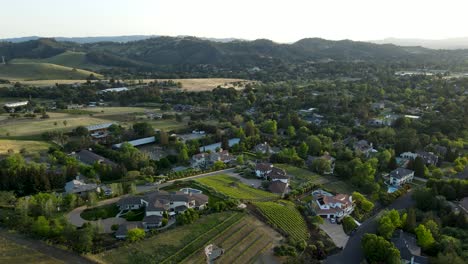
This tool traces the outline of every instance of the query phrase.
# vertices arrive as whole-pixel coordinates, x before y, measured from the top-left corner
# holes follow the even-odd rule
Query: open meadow
[[[196,179],[197,181],[214,189],[217,191],[222,193],[233,198],[244,200],[269,200],[279,198],[279,196],[275,194],[254,188],[242,183],[239,179],[225,175],[218,175]]]
[[[0,139],[0,154],[4,154],[8,152],[10,150],[12,150],[16,153],[20,152],[20,150],[25,149],[26,151],[31,153],[43,151],[47,150],[50,145],[48,143],[40,141],[24,140],[14,140]]]
[[[11,264],[18,263],[26,263],[49,264],[53,264],[66,263],[57,259],[50,257],[39,252],[24,246],[18,244],[4,237],[0,236],[0,263]]]
[[[12,81],[41,80],[54,80],[58,79],[77,80],[82,80],[87,78],[91,74],[95,75],[96,77],[101,78],[102,76],[96,73],[89,71],[48,63],[44,63],[28,62],[26,63],[11,63],[13,64],[0,65],[0,78]]]

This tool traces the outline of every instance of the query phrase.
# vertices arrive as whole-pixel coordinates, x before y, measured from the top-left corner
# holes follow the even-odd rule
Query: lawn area
[[[240,182],[240,180],[236,178],[221,174],[218,175],[196,179],[196,181],[213,188],[218,191],[226,195],[237,199],[248,200],[265,200],[274,199],[278,198],[278,195],[261,190],[253,188]]]
[[[208,190],[199,186],[197,186],[190,181],[181,181],[180,183],[176,184],[172,184],[168,186],[161,188],[161,189],[169,192],[180,191],[180,189],[185,188],[192,188],[200,190],[204,194],[208,196],[209,198],[208,205],[209,207],[213,207],[216,202],[222,201],[220,197],[218,196],[212,195]]]
[[[120,211],[116,203],[113,204],[105,205],[88,209],[86,209],[81,213],[81,217],[86,220],[91,221],[97,220],[100,219],[104,219],[114,217],[118,214],[119,210]]]
[[[0,263],[6,263],[4,264],[15,263],[27,263],[50,264],[54,264],[65,263],[57,259],[50,257],[39,252],[24,246],[18,244],[4,237],[0,236]]]
[[[322,184],[330,181],[330,179],[329,178],[325,176],[321,176],[308,170],[301,168],[296,167],[288,164],[274,164],[274,166],[284,169],[287,173],[287,174],[292,176],[291,181],[291,186],[294,188],[298,186],[303,183],[311,181],[317,184]]]
[[[78,126],[85,126],[111,122],[108,120],[97,118],[86,115],[81,115],[61,113],[49,113],[50,118],[46,119],[42,119],[38,117],[33,119],[28,118],[8,119],[4,120],[0,125],[0,136],[6,136],[7,132],[11,136],[26,136],[39,135],[47,131],[62,130],[69,131]],[[66,120],[67,126],[63,125]]]
[[[225,230],[210,242],[224,249],[225,253],[215,262],[219,263],[252,263],[257,259],[259,255],[275,246],[282,238],[282,236],[252,216],[246,216],[240,221]],[[199,250],[181,262],[184,263],[206,263],[206,258],[203,250]]]
[[[186,127],[188,125],[184,122],[178,122],[175,120],[170,119],[168,120],[158,120],[146,121],[150,124],[155,128],[167,131],[181,129]]]
[[[236,224],[245,217],[245,213],[229,212],[224,212],[203,216],[193,224],[177,227],[137,243],[130,244],[95,255],[93,257],[104,263],[138,263],[148,261],[147,263],[179,263],[196,252],[200,251],[207,244],[214,239],[225,230]]]
[[[0,139],[0,154],[2,154],[7,153],[10,149],[17,153],[22,149],[26,149],[27,153],[33,153],[47,150],[48,149],[50,145],[48,143],[39,141],[23,140],[18,140]]]
[[[145,208],[141,208],[141,209],[129,211],[129,212],[121,216],[123,218],[127,220],[128,221],[142,221],[145,215]]]
[[[287,234],[293,239],[297,241],[304,240],[308,240],[309,234],[306,223],[299,211],[295,207],[295,205],[291,202],[282,200],[278,202],[255,202],[254,204],[259,210],[266,219],[274,226],[282,230]]]
[[[330,182],[323,185],[324,188],[328,190],[336,193],[351,194],[353,194],[351,193],[357,189],[344,181],[332,181],[334,182]]]

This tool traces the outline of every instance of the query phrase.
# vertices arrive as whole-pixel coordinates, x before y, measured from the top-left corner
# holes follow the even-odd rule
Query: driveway
[[[330,237],[333,241],[337,247],[341,248],[345,247],[348,241],[349,237],[344,231],[342,225],[331,223],[328,219],[324,219],[324,224],[320,225],[321,229],[325,231]]]
[[[394,209],[401,210],[413,206],[414,202],[411,197],[411,192],[410,192],[397,199],[388,207],[384,208],[378,213],[361,224],[361,225],[357,230],[354,235],[350,237],[346,246],[342,251],[337,254],[328,257],[323,263],[330,264],[340,264],[344,263],[349,264],[359,264],[364,259],[364,255],[362,251],[361,244],[362,237],[366,233],[376,233],[377,229],[377,223],[376,219],[381,215],[383,209]]]
[[[115,224],[123,224],[127,222],[125,219],[116,217],[93,221],[88,221],[82,218],[81,214],[85,209],[90,208],[111,204],[116,202],[127,195],[122,196],[100,201],[95,206],[91,207],[85,206],[78,207],[73,210],[66,215],[68,221],[75,226],[80,227],[85,223],[89,222],[94,223],[98,223],[103,229],[103,233],[112,233],[111,227]],[[207,177],[219,174],[224,174],[238,178],[245,183],[250,185],[252,181],[258,181],[260,185],[261,181],[253,179],[245,179],[240,176],[236,173],[234,173],[235,168],[231,168],[225,170],[217,171],[193,176],[184,178],[177,180],[181,181],[199,178]],[[152,191],[171,185],[176,180],[172,180],[162,184],[156,185],[151,185],[137,186],[137,193],[142,193]]]

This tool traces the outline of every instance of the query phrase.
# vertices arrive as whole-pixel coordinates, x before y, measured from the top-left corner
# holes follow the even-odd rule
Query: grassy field
[[[257,259],[262,253],[271,250],[272,247],[279,243],[282,237],[276,232],[264,224],[253,217],[247,216],[240,221],[225,230],[210,242],[225,250],[224,254],[215,263],[251,263]],[[193,264],[201,264],[206,263],[206,258],[202,249],[182,261],[182,263]]]
[[[47,150],[50,145],[48,143],[39,141],[21,140],[14,140],[0,139],[0,154],[2,154],[7,153],[10,149],[17,153],[22,149],[24,148],[28,153],[43,151]]]
[[[293,203],[288,201],[280,201],[278,202],[255,202],[254,204],[268,221],[274,226],[282,230],[287,234],[293,239],[297,241],[308,240],[309,234],[305,221]]]
[[[241,79],[219,78],[202,78],[198,79],[170,79],[176,82],[182,82],[182,90],[193,91],[209,91],[219,86],[224,87],[222,88],[234,87],[237,89],[243,89],[246,83],[253,82],[247,80]],[[239,86],[235,86],[232,84],[236,82],[240,82],[242,84]],[[159,81],[170,80],[168,79],[157,79]],[[148,81],[154,81],[152,80],[145,80]]]
[[[126,128],[137,122],[147,121],[155,128],[169,130],[182,128],[187,125],[183,122],[178,122],[174,120],[155,120],[139,119],[135,118],[136,115],[145,112],[148,108],[126,107],[107,107],[105,108],[85,108],[77,111],[69,110],[53,112],[48,113],[51,118],[43,119],[37,117],[33,119],[27,118],[20,118],[12,119],[6,114],[0,115],[0,137],[7,139],[17,137],[24,137],[39,136],[44,132],[57,130],[70,131],[78,126],[87,126],[97,124],[113,122],[117,122]],[[63,125],[66,120],[67,126]]]
[[[344,181],[334,181],[324,184],[323,187],[325,188],[336,193],[350,194],[357,189]]]
[[[291,181],[291,186],[294,188],[303,183],[311,181],[317,184],[322,184],[330,181],[331,180],[327,177],[321,176],[308,170],[296,167],[291,165],[285,164],[275,164],[274,166],[284,169],[288,174],[288,175],[292,176]]]
[[[196,179],[196,181],[213,188],[219,192],[223,193],[228,196],[238,199],[247,200],[265,200],[278,198],[278,195],[257,189],[251,187],[240,182],[240,180],[226,175],[218,175]]]
[[[93,72],[80,69],[76,69],[72,68],[49,63],[16,63],[14,64],[0,65],[0,79],[6,79],[11,81],[32,80],[51,80],[60,79],[79,80],[86,79],[90,74],[94,74],[97,78],[102,78],[102,76]]]
[[[65,52],[49,58],[41,59],[15,59],[10,62],[15,63],[49,63],[74,68],[86,69],[91,70],[97,70],[101,69],[105,67],[89,62],[86,57],[86,53],[80,52],[67,51]]]
[[[148,261],[148,263],[179,263],[196,252],[199,252],[207,244],[214,239],[225,230],[236,224],[244,218],[246,214],[231,212],[224,212],[209,215],[201,218],[192,224],[178,227],[161,233],[137,243],[130,244],[95,255],[93,257],[104,263],[131,263]]]
[[[17,244],[12,241],[0,236],[0,263],[27,263],[50,264],[54,264],[65,263],[59,260],[45,255],[41,253],[21,245]]]

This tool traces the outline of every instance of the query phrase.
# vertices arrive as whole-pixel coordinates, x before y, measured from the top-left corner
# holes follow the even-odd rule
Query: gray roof
[[[284,183],[280,181],[272,181],[274,182],[270,182],[269,186],[269,190],[273,193],[281,194],[285,192],[287,188],[288,184]]]
[[[85,164],[92,165],[97,162],[100,163],[106,164],[112,166],[116,166],[117,164],[106,158],[99,155],[88,150],[82,150],[74,154],[76,158],[76,159],[80,161]]]
[[[155,138],[153,135],[152,137],[148,137],[134,140],[130,141],[128,141],[128,143],[135,147],[138,146],[153,143],[155,142]],[[118,143],[120,144],[114,144],[113,147],[115,148],[119,148],[121,147],[123,143]]]
[[[89,132],[91,132],[95,130],[106,129],[115,124],[116,123],[102,123],[104,124],[99,124],[87,126],[86,128],[87,128]]]
[[[408,175],[412,173],[414,173],[414,171],[404,168],[398,168],[390,172],[390,177],[397,178],[397,179],[401,179]]]
[[[118,206],[134,205],[141,204],[141,201],[142,197],[135,196],[131,196],[129,197],[125,197],[119,200],[117,203]]]
[[[427,257],[420,256],[421,248],[417,246],[416,239],[413,235],[403,232],[403,230],[398,230],[396,236],[391,239],[396,248],[400,251],[400,255],[403,260],[411,261],[413,257],[414,263],[423,264],[429,263]]]

